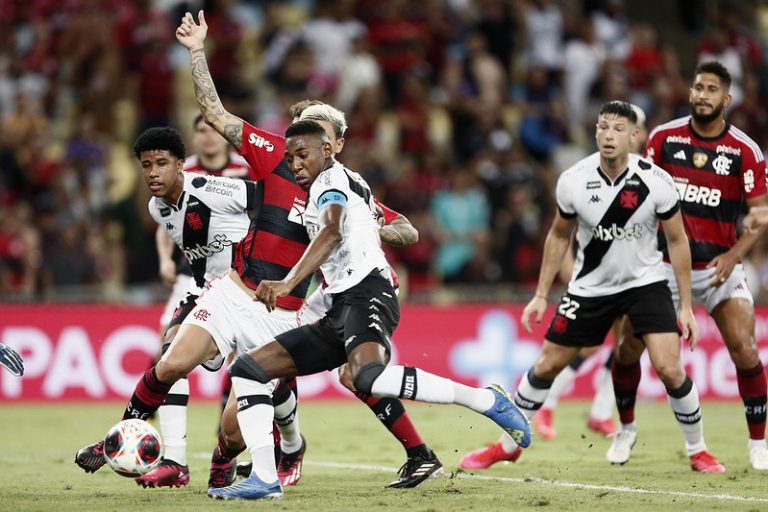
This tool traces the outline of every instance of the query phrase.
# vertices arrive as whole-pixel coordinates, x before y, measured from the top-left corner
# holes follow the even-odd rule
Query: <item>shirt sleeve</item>
[[[744,193],[746,198],[752,198],[761,196],[768,193],[768,185],[766,173],[766,163],[762,152],[754,150],[749,145],[743,145],[742,150],[743,159],[741,170],[741,180]]]
[[[671,218],[679,209],[679,195],[675,186],[674,182],[669,174],[659,167],[654,165],[651,171],[657,183],[652,189],[652,194],[655,194],[656,213],[659,218],[663,220]]]
[[[373,200],[376,206],[380,208],[383,213],[384,225],[388,225],[392,223],[400,214],[400,213],[388,207],[379,201],[375,197]]]
[[[567,183],[570,173],[562,173],[558,179],[556,187],[556,201],[561,216],[566,219],[572,219],[576,217],[575,205],[574,205],[571,193],[573,187],[569,187]]]
[[[651,133],[647,142],[644,155],[646,159],[655,164],[659,165],[660,160],[661,144],[663,137],[658,134],[660,133],[655,131]]]
[[[259,129],[246,122],[243,122],[242,142],[240,152],[252,170],[251,178],[255,180],[262,180],[277,167],[284,157],[285,145],[285,137]]]

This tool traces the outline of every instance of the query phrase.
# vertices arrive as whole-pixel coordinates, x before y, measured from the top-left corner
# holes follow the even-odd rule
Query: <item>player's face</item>
[[[731,96],[717,75],[710,73],[701,73],[696,75],[694,83],[689,92],[689,102],[693,119],[697,122],[705,124],[722,118],[724,109],[730,105],[731,101]]]
[[[602,157],[608,160],[619,158],[626,157],[630,150],[632,144],[635,140],[637,136],[635,126],[630,122],[628,118],[611,114],[603,114],[599,116],[596,128],[596,140],[599,151]]]
[[[167,150],[151,150],[140,152],[140,163],[144,180],[153,196],[162,198],[172,203],[176,202],[178,195],[183,187],[183,179],[182,175],[183,161],[175,157]]]
[[[303,190],[309,190],[312,184],[319,174],[326,168],[328,161],[332,156],[332,148],[330,142],[326,141],[315,135],[298,135],[300,136],[289,137],[286,141],[285,157],[289,168],[296,178],[297,183]]]
[[[192,140],[195,150],[198,155],[213,156],[221,154],[227,151],[228,143],[219,133],[203,121],[199,121],[196,125]]]

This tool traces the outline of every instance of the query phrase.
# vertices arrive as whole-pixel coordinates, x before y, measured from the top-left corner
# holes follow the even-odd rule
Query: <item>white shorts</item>
[[[733,271],[725,282],[717,286],[709,286],[714,270],[713,268],[699,269],[692,270],[691,278],[692,298],[696,300],[702,301],[710,314],[717,305],[728,299],[735,298],[743,298],[753,304],[753,297],[747,285],[743,264],[739,263],[735,266]],[[665,266],[669,287],[672,293],[675,308],[679,309],[679,296],[677,284],[671,264],[665,262]]]
[[[299,326],[297,312],[278,308],[269,313],[263,303],[256,301],[233,281],[227,273],[210,281],[206,288],[197,301],[197,305],[182,323],[198,326],[207,331],[213,338],[224,360],[233,351],[237,357],[274,339],[276,335]]]
[[[331,307],[333,298],[331,294],[327,294],[321,286],[317,286],[313,292],[305,301],[298,313],[298,317],[300,325],[307,325],[320,320]]]
[[[173,317],[174,312],[186,295],[189,290],[192,276],[185,274],[178,274],[170,295],[166,303],[162,314],[160,318],[160,327],[162,331],[167,328]]]

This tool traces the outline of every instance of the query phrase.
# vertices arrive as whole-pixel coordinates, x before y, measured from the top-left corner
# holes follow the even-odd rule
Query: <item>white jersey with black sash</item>
[[[246,210],[252,208],[256,194],[256,184],[250,181],[208,176],[184,172],[184,187],[177,204],[171,205],[160,198],[154,197],[149,201],[149,211],[154,220],[165,230],[182,251],[192,267],[193,277],[189,292],[198,296],[206,282],[227,271],[232,265],[232,252],[234,245],[242,239],[247,232],[250,220]]]
[[[569,219],[576,218],[578,223],[577,239],[578,249],[573,274],[567,290],[570,294],[586,297],[597,297],[615,294],[628,289],[667,280],[657,240],[658,221],[672,217],[679,209],[678,195],[671,177],[664,170],[634,154],[629,155],[628,167],[613,181],[600,169],[600,153],[594,153],[572,166],[559,177],[556,189],[557,204],[562,217]]]
[[[338,293],[348,289],[359,283],[374,270],[379,270],[389,280],[389,265],[380,246],[379,227],[376,221],[372,194],[369,186],[358,173],[348,170],[340,162],[335,162],[332,166],[321,172],[311,186],[305,216],[305,224],[309,237],[313,239],[322,227],[319,222],[320,211],[333,204],[340,204],[347,210],[342,227],[342,240],[320,268],[328,285],[326,293]]]

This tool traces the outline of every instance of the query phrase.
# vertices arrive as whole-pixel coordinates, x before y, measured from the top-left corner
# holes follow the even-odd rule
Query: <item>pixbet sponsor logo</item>
[[[184,249],[185,256],[189,262],[192,262],[199,259],[205,259],[216,253],[222,252],[224,248],[232,245],[231,241],[227,239],[225,235],[221,234],[216,234],[212,242],[206,245],[195,244],[197,245],[195,247]]]
[[[624,240],[630,240],[642,238],[642,226],[639,224],[635,224],[628,227],[617,226],[615,223],[608,227],[600,225],[592,228],[592,232],[593,238],[603,241]]]

